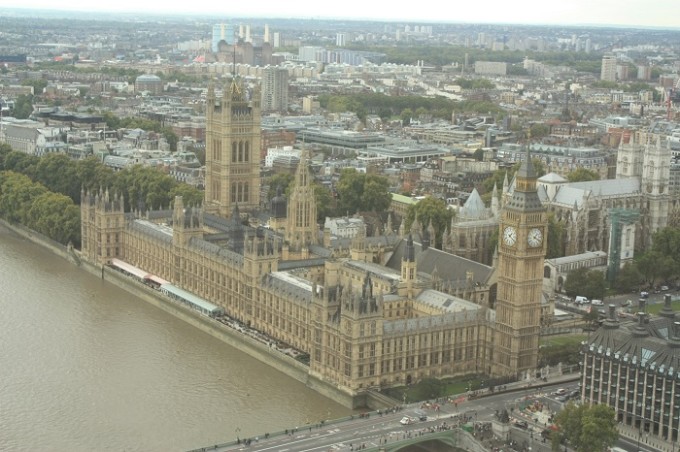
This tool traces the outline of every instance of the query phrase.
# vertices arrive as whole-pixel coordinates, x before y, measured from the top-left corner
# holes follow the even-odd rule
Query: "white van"
[[[578,304],[588,304],[589,302],[589,301],[586,297],[582,296],[576,296],[574,300],[575,303]]]
[[[604,304],[602,300],[595,299],[591,301],[591,304],[595,306],[603,306]]]

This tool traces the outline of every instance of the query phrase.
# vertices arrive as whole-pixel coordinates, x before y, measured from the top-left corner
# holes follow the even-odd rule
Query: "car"
[[[643,292],[640,292],[640,297],[644,299],[648,298],[649,296],[649,292],[645,291],[641,291]]]
[[[416,422],[416,419],[409,416],[404,416],[400,421],[401,424],[404,425],[408,425],[412,424]]]
[[[578,304],[588,304],[589,302],[589,300],[584,296],[576,296],[574,300],[575,303]]]
[[[565,395],[567,392],[567,390],[563,388],[559,388],[553,393],[556,395]]]
[[[668,291],[669,289],[669,287],[664,285],[665,286],[661,286],[661,291]]]
[[[516,427],[527,430],[529,426],[527,421],[522,420],[518,420],[514,424]]]
[[[597,306],[603,306],[604,304],[602,300],[597,299],[593,299],[591,302],[592,305]]]
[[[414,414],[417,419],[421,421],[426,421],[428,420],[428,416],[427,415],[424,411],[420,410],[414,410]]]

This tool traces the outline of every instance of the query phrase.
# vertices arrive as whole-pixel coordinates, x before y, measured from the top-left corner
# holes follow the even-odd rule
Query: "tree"
[[[620,270],[614,283],[614,286],[617,291],[621,293],[629,293],[633,290],[639,287],[642,278],[637,266],[634,262],[627,262]]]
[[[550,259],[564,256],[565,240],[565,223],[556,219],[554,212],[548,212],[547,250],[546,258]]]
[[[443,235],[451,223],[453,215],[453,211],[448,209],[444,200],[432,197],[428,197],[415,204],[408,208],[405,226],[408,231],[417,217],[419,223],[423,229],[428,228],[432,223],[435,233],[435,237],[430,238],[435,247],[441,249]]]
[[[552,449],[556,451],[560,450],[560,446],[563,441],[568,441],[572,448],[579,452],[607,451],[617,440],[618,434],[615,410],[607,405],[600,404],[588,406],[570,403],[557,415],[555,423],[559,429],[552,435]]]
[[[12,114],[18,119],[25,119],[29,117],[33,111],[33,95],[25,95],[23,94],[18,96],[15,102]]]
[[[662,254],[652,249],[644,253],[635,256],[634,260],[641,276],[642,281],[641,282],[648,285],[653,285],[659,275],[659,270],[658,263],[662,258]]]
[[[67,155],[59,153],[50,153],[39,159],[36,169],[34,180],[46,186],[50,191],[63,194],[70,197],[73,201],[78,201],[80,197],[81,183],[78,179],[76,168],[76,161],[70,159]]]
[[[361,196],[361,210],[366,211],[381,212],[388,209],[392,199],[391,194],[389,191],[389,183],[387,178],[374,174],[367,174],[364,183],[363,192]]]
[[[0,176],[0,215],[8,221],[14,223],[27,224],[28,212],[34,200],[48,191],[43,185],[34,183],[29,177],[15,172],[2,172]]]
[[[669,281],[672,279],[677,279],[680,274],[680,229],[672,227],[667,227],[656,232],[652,238],[652,250],[656,252],[663,257],[663,263],[660,263],[659,276],[665,281]]]
[[[340,178],[336,187],[338,198],[338,213],[341,215],[351,215],[360,211],[371,211],[380,212],[386,210],[391,202],[391,195],[388,189],[389,185],[388,181],[385,177],[373,174],[366,174],[357,172],[355,168],[347,168],[342,170]]]
[[[269,180],[268,200],[273,199],[276,195],[278,189],[281,188],[282,194],[285,194],[287,197],[290,193],[290,188],[295,178],[294,174],[286,173],[279,173],[272,176]]]
[[[330,191],[328,188],[318,183],[314,182],[314,191],[316,200],[317,214],[317,222],[323,222],[327,216],[331,216],[331,215],[334,210],[334,200]]]
[[[600,179],[600,175],[596,171],[581,167],[576,169],[572,171],[567,174],[567,178],[569,182],[592,181]]]
[[[57,193],[49,192],[45,192],[34,200],[28,212],[26,226],[51,238],[65,245],[69,243],[79,244],[80,240],[80,208],[74,204],[72,199],[67,196]]]
[[[530,126],[531,137],[535,139],[542,138],[550,134],[550,127],[546,124],[537,123]]]
[[[590,270],[587,274],[587,278],[586,280],[587,284],[584,290],[584,295],[590,299],[603,299],[606,293],[606,276],[604,272],[596,270]]]
[[[400,117],[404,126],[409,125],[413,116],[413,111],[409,108],[407,108],[401,111]]]
[[[477,148],[473,154],[473,158],[474,157],[476,161],[483,161],[484,156],[484,152],[482,148]]]

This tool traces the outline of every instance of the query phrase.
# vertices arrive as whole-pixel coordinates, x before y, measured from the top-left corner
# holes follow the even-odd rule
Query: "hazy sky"
[[[671,28],[680,28],[680,0],[570,0],[565,1],[545,0],[502,0],[468,1],[425,0],[415,1],[313,0],[257,0],[253,1],[195,0],[184,1],[170,0],[119,0],[98,2],[90,0],[2,0],[2,7],[62,9],[66,10],[171,13],[194,13],[204,15],[212,11],[216,19],[226,19],[233,17],[332,18],[364,19],[409,22],[453,22],[498,23],[555,24],[573,25],[584,24],[644,26]]]

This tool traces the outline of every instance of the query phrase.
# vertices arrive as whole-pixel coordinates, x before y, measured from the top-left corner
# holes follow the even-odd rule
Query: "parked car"
[[[649,296],[649,292],[645,291],[641,291],[643,292],[640,292],[640,297],[644,299],[647,299]]]
[[[603,306],[604,304],[602,300],[597,299],[593,299],[591,302],[592,305],[597,306]]]

